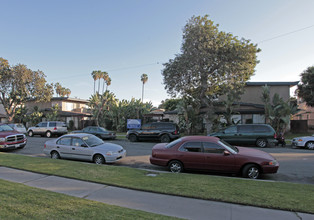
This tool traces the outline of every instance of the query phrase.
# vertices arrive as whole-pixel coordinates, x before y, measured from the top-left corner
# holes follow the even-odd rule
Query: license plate
[[[17,144],[16,143],[15,148],[19,148],[20,146],[21,145]]]

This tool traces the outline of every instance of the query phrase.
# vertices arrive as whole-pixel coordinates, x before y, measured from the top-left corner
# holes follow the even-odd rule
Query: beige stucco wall
[[[264,104],[261,99],[262,93],[263,91],[262,86],[246,86],[245,88],[245,92],[241,97],[241,102],[259,104]],[[288,86],[269,86],[270,90],[270,95],[271,99],[273,97],[275,93],[278,93],[280,97],[284,99],[286,101],[288,101],[290,97],[290,87]]]

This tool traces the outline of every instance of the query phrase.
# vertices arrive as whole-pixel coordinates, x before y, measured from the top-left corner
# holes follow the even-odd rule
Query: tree
[[[309,106],[314,107],[314,66],[310,67],[301,74],[301,84],[298,85],[298,89],[297,92],[299,97],[303,98],[303,99],[306,103]]]
[[[60,95],[62,88],[61,84],[58,82],[55,84],[54,83],[54,87],[56,92],[57,97]]]
[[[12,121],[16,113],[16,109],[21,106],[29,99],[33,99],[38,102],[43,101],[49,101],[53,94],[53,85],[46,83],[45,76],[43,72],[39,70],[35,71],[30,70],[26,66],[22,64],[18,64],[12,67],[11,68],[7,60],[0,58],[0,100],[4,107],[6,113],[10,122]]]
[[[94,80],[94,95],[96,91],[95,90],[95,84],[98,78],[97,71],[93,71],[91,74]]]
[[[159,104],[158,108],[162,108],[166,110],[167,111],[172,111],[176,110],[179,103],[182,99],[165,99],[167,100],[162,100],[160,106]]]
[[[53,106],[51,110],[51,113],[46,114],[46,119],[49,121],[57,121],[58,119],[58,112],[59,108],[58,104],[57,104]]]
[[[111,84],[111,78],[109,76],[106,82],[106,92],[108,90],[108,86],[112,85]]]
[[[269,122],[274,129],[275,129],[277,134],[284,133],[290,121],[290,119],[291,115],[295,114],[297,110],[297,106],[294,102],[290,102],[290,100],[286,101],[283,100],[279,95],[280,94],[275,93],[271,101],[270,96],[269,88],[266,84],[263,88],[262,96],[261,98],[264,103],[265,107],[265,118],[266,122],[269,121]]]
[[[181,53],[176,55],[174,59],[170,59],[169,62],[164,64],[164,68],[162,72],[165,88],[170,95],[175,96],[182,96],[191,97],[193,101],[200,102],[200,107],[206,106],[208,110],[205,119],[208,125],[208,133],[211,127],[210,125],[213,118],[213,101],[216,97],[225,93],[225,89],[233,85],[237,85],[237,88],[244,86],[245,82],[253,75],[255,66],[258,63],[256,53],[260,51],[257,46],[242,38],[241,40],[229,33],[226,33],[218,30],[218,25],[214,25],[213,21],[209,20],[207,15],[203,17],[192,17],[185,26],[183,32],[183,41],[181,49]]]
[[[143,103],[144,91],[144,84],[148,81],[148,77],[147,74],[142,74],[141,76],[141,80],[143,84],[142,87],[142,101]]]
[[[104,94],[104,90],[105,84],[107,85],[106,89],[108,86],[108,80],[110,79],[108,73],[106,72],[102,72],[103,86],[102,94],[103,92]]]

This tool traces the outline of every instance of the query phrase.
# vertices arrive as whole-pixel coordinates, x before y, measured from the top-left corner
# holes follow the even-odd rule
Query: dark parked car
[[[203,170],[228,173],[235,173],[240,174],[244,177],[255,179],[259,178],[261,173],[276,173],[279,167],[279,163],[269,154],[259,150],[248,148],[232,146],[216,137],[202,136],[187,136],[176,140],[168,144],[163,143],[155,145],[152,150],[152,154],[150,158],[151,164],[168,167],[172,172],[181,172],[185,169],[198,170]]]
[[[154,122],[152,123],[144,124],[141,129],[137,130],[129,130],[127,133],[126,137],[132,142],[138,141],[141,140],[159,140],[162,142],[169,142],[180,137],[179,127],[175,123],[169,122]]]
[[[15,130],[8,125],[6,124],[0,124],[0,149],[11,149],[24,148],[27,142],[27,139],[25,135]]]
[[[115,139],[116,137],[116,133],[111,131],[109,131],[102,127],[94,126],[89,126],[87,127],[86,127],[81,130],[74,131],[71,133],[85,133],[92,134],[102,139]]]
[[[222,139],[230,144],[238,145],[247,144],[254,144],[259,147],[263,148],[267,146],[267,145],[271,143],[274,144],[277,142],[276,138],[276,134],[275,130],[269,125],[267,124],[245,124],[241,125],[237,125],[231,126],[221,130],[218,132],[210,134],[209,136],[213,136],[218,137]]]

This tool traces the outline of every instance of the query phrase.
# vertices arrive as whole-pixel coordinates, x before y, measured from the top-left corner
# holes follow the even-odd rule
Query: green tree
[[[182,99],[178,99],[180,98],[176,99],[170,99],[162,100],[161,104],[157,107],[160,108],[162,108],[166,110],[167,111],[172,111],[177,109],[177,106]]]
[[[295,114],[297,110],[297,107],[295,103],[296,102],[284,101],[276,92],[271,100],[270,95],[269,88],[266,84],[263,88],[263,92],[261,98],[264,103],[265,107],[265,118],[266,122],[268,121],[275,130],[276,130],[277,134],[282,133],[284,133],[290,121],[290,119],[291,115]]]
[[[40,111],[38,106],[34,106],[32,113],[29,115],[29,119],[30,125],[31,126],[38,124],[42,119],[43,115],[44,114]]]
[[[93,71],[91,74],[94,80],[94,95],[96,93],[95,88],[95,84],[98,78],[97,71]]]
[[[148,81],[148,77],[147,74],[143,74],[141,75],[142,87],[142,101],[143,103],[144,91],[144,84]]]
[[[310,67],[308,67],[308,69],[304,71],[301,75],[301,84],[298,85],[298,91],[297,89],[298,96],[302,98],[306,103],[309,107],[310,106],[314,107],[314,66]]]
[[[29,99],[34,99],[39,102],[42,101],[49,101],[53,94],[53,85],[46,82],[44,73],[39,70],[35,71],[29,70],[26,66],[22,64],[18,64],[12,67],[11,67],[6,59],[0,58],[0,100],[3,105],[9,121],[12,121],[16,113],[16,109],[21,106]]]
[[[57,121],[58,119],[58,114],[59,108],[58,104],[57,104],[53,106],[51,110],[51,113],[46,114],[46,119],[49,121]]]
[[[164,68],[162,72],[165,88],[170,95],[175,96],[179,95],[189,97],[194,101],[200,103],[200,106],[206,106],[208,110],[207,114],[205,118],[208,130],[212,129],[210,125],[214,118],[213,101],[217,96],[224,94],[226,88],[233,84],[240,82],[243,84],[253,75],[255,66],[258,63],[256,54],[260,51],[257,47],[248,40],[244,39],[239,39],[231,34],[223,32],[218,30],[218,25],[214,25],[213,21],[209,20],[207,15],[203,17],[192,17],[185,26],[183,32],[183,41],[181,49],[181,53],[176,55],[174,59],[169,60],[169,62],[164,64]]]
[[[109,76],[107,72],[102,72],[103,86],[102,93],[104,93],[104,89],[106,83],[107,87],[108,85]]]

